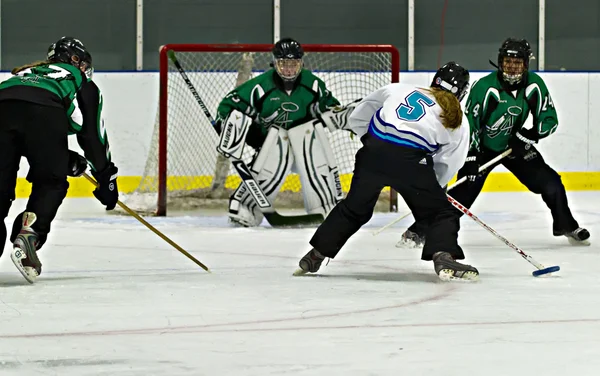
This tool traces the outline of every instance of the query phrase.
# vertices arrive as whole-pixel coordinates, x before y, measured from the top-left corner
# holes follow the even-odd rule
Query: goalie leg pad
[[[242,205],[241,201],[248,193],[248,188],[242,181],[234,193],[230,198],[229,205],[229,213],[228,215],[231,222],[246,227],[254,227],[259,226],[263,218],[262,212],[255,213],[246,205]]]
[[[337,164],[326,133],[322,125],[317,122],[309,122],[293,128],[288,131],[289,138],[295,162],[295,168],[300,176],[306,211],[311,214],[316,213],[326,216],[329,212],[343,197]]]
[[[248,116],[237,110],[233,110],[224,123],[220,136],[219,143],[217,147],[218,152],[228,158],[237,159],[241,159],[242,157],[246,136],[253,120]]]
[[[273,203],[291,169],[293,162],[293,155],[290,151],[287,131],[276,127],[271,127],[260,151],[250,167],[253,176],[260,186],[270,202]],[[245,184],[243,182],[230,199],[229,216],[232,221],[251,227],[260,225],[264,216]]]

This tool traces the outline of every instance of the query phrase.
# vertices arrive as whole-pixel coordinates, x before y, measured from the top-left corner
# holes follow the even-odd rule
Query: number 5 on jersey
[[[409,122],[416,122],[420,120],[426,113],[426,107],[431,107],[435,105],[435,101],[419,91],[414,91],[405,97],[405,103],[400,104],[396,111],[398,118],[401,120]]]

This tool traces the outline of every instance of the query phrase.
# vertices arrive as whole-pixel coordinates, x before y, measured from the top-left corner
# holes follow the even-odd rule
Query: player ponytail
[[[15,75],[20,72],[26,69],[27,69],[43,65],[50,64],[51,62],[47,60],[43,61],[38,61],[28,64],[22,66],[16,67],[12,69],[11,74]]]
[[[455,95],[448,91],[435,87],[425,89],[434,96],[437,103],[442,109],[441,117],[443,126],[448,129],[456,129],[460,127],[462,122],[463,114],[460,103]]]

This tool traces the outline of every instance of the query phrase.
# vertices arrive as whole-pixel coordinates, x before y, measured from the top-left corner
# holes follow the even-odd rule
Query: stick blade
[[[550,266],[552,267],[547,267],[542,269],[533,271],[532,274],[534,277],[538,277],[544,275],[560,271],[560,267],[558,266]]]
[[[308,227],[317,226],[321,224],[324,220],[324,216],[320,214],[308,214],[293,216],[285,216],[280,214],[276,212],[270,213],[264,213],[265,217],[269,223],[273,227]]]

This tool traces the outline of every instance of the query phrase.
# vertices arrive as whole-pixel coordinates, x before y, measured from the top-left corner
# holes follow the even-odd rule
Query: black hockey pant
[[[18,100],[0,101],[0,216],[3,221],[7,216],[12,202],[15,198],[15,190],[20,159],[24,155],[30,166],[26,179],[32,183],[32,189],[25,211],[36,213],[37,219],[32,228],[39,234],[41,245],[45,241],[52,221],[67,192],[68,186],[67,177],[69,156],[68,151],[68,119],[64,109],[45,106]],[[21,228],[22,213],[15,219],[10,239],[13,242]],[[1,253],[7,237],[4,221],[0,227],[0,238],[2,242]]]
[[[553,220],[553,234],[557,236],[567,232],[571,232],[579,227],[569,208],[565,187],[562,183],[560,176],[556,171],[546,164],[538,150],[534,148],[522,156],[515,157],[510,155],[500,161],[516,178],[532,192],[540,195],[550,210]],[[467,208],[471,206],[481,191],[488,175],[495,166],[491,166],[472,183],[466,182],[449,191],[450,195]],[[428,225],[426,220],[418,220],[408,229],[422,236],[426,234]],[[500,153],[485,149],[482,155],[482,165],[494,158]],[[455,209],[455,216],[457,223],[463,213]],[[465,176],[465,172],[462,168],[458,173],[458,178]]]
[[[416,217],[431,223],[427,230],[427,239],[422,254],[422,260],[431,260],[434,253],[440,251],[450,252],[455,259],[463,259],[464,255],[457,242],[458,234],[458,225],[453,219],[455,209],[447,200],[446,196],[436,179],[431,157],[421,150],[399,146],[380,140],[368,134],[362,137],[364,146],[357,152],[354,173],[349,193],[330,213],[311,239],[310,244],[326,257],[334,258],[347,240],[371,218],[381,190],[386,186],[391,186],[403,197]]]

